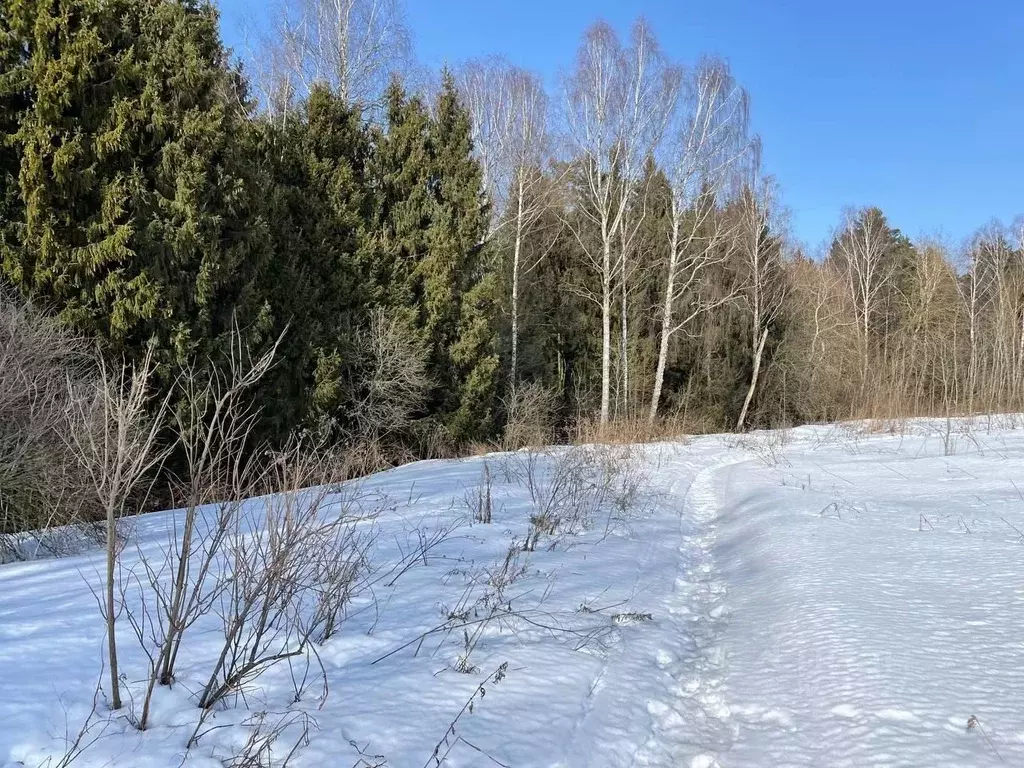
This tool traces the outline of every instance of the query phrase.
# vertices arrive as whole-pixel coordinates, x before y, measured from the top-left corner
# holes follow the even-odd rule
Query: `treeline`
[[[957,259],[939,243],[912,243],[872,207],[848,213],[822,258],[809,259],[788,243],[775,185],[761,170],[758,138],[749,130],[749,98],[724,61],[708,57],[682,67],[665,55],[643,21],[623,40],[602,22],[589,29],[557,92],[547,93],[539,77],[497,58],[464,63],[416,88],[407,59],[408,36],[395,0],[293,0],[276,7],[261,40],[242,65],[223,47],[215,8],[197,0],[12,0],[0,7],[0,262],[7,283],[82,337],[98,340],[107,359],[155,362],[154,385],[166,393],[184,370],[224,368],[240,347],[255,359],[276,346],[276,363],[255,389],[261,439],[278,444],[297,431],[364,449],[378,462],[458,452],[474,441],[563,439],[584,424],[672,422],[687,429],[720,430],[838,418],[1019,408],[1024,391],[1024,250],[1020,239],[990,227]]]

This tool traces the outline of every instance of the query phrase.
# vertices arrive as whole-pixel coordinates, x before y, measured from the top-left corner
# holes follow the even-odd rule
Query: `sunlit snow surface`
[[[292,766],[386,765],[420,768],[478,685],[504,661],[509,670],[456,724],[454,745],[443,764],[453,766],[975,766],[1024,764],[1024,433],[1021,419],[1004,418],[816,427],[738,437],[709,437],[636,449],[652,481],[641,508],[626,522],[597,515],[592,530],[522,556],[527,572],[509,591],[514,607],[533,620],[490,625],[471,658],[476,674],[453,671],[463,637],[441,633],[372,664],[443,621],[481,570],[501,561],[512,538],[523,540],[531,509],[526,486],[502,472],[503,456],[414,464],[369,478],[359,493],[365,505],[379,508],[372,559],[382,573],[432,531],[462,522],[423,562],[362,592],[340,634],[320,649],[330,692],[315,684],[297,705],[287,665],[276,667],[251,691],[211,718],[197,747],[184,752],[198,720],[195,695],[219,648],[220,622],[210,615],[187,636],[178,683],[156,693],[152,728],[143,734],[103,709],[75,766],[221,766],[247,737],[241,723],[259,712],[308,711],[313,723],[308,744],[290,761]],[[0,767],[54,765],[90,711],[103,657],[103,625],[89,584],[100,585],[101,554],[0,566]],[[124,565],[165,543],[174,518],[168,513],[138,519]],[[480,483],[485,459],[494,474],[494,522],[469,524],[465,495]],[[121,666],[129,690],[137,696],[147,665],[124,628]],[[651,614],[652,621],[623,619],[627,613]]]

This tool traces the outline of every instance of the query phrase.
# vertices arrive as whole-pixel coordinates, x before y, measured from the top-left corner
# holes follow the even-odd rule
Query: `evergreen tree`
[[[1,256],[4,274],[26,295],[54,308],[66,323],[104,339],[115,350],[135,355],[152,345],[165,371],[191,357],[213,356],[234,322],[258,334],[263,303],[252,287],[266,252],[266,231],[254,210],[260,186],[245,139],[247,111],[242,80],[227,67],[215,10],[206,2],[161,0],[15,0],[6,8],[0,60],[14,63],[0,81],[0,102],[5,105],[4,157],[17,157],[21,218],[6,226]]]
[[[419,308],[422,303],[422,287],[418,284],[417,265],[428,255],[426,232],[431,222],[433,186],[429,137],[430,117],[426,107],[418,97],[409,98],[400,83],[396,80],[390,84],[387,94],[387,131],[377,137],[374,165],[374,183],[378,196],[376,214],[372,228],[376,235],[373,254],[362,267],[369,299],[372,303],[397,310],[404,310],[411,328],[421,329],[425,323]]]
[[[486,270],[482,251],[487,222],[480,167],[473,157],[469,116],[459,103],[453,80],[447,73],[432,117],[419,97],[409,98],[397,81],[388,90],[388,127],[379,139],[376,162],[379,196],[378,240],[365,270],[373,302],[400,313],[408,320],[409,332],[426,341],[430,350],[429,372],[436,386],[427,411],[438,414],[458,440],[484,436],[492,431],[498,369],[495,322],[498,280]]]
[[[18,185],[20,161],[16,146],[12,139],[16,131],[19,117],[26,107],[26,90],[17,79],[16,74],[23,65],[24,49],[10,43],[14,40],[13,31],[13,6],[3,5],[0,9],[0,250],[6,241],[18,237],[17,224],[24,219]]]
[[[362,308],[368,300],[359,276],[367,241],[366,228],[373,215],[374,198],[365,179],[371,155],[371,137],[357,111],[321,85],[312,90],[297,118],[279,128],[267,122],[260,126],[267,175],[273,179],[265,216],[270,228],[270,246],[275,256],[260,273],[261,293],[266,296],[275,333],[286,332],[279,365],[272,376],[273,419],[282,432],[315,419],[344,420],[338,410],[344,401],[342,384],[347,342],[356,326],[365,320]]]
[[[559,398],[561,426],[568,426],[568,421],[595,405],[587,395],[596,395],[600,385],[600,368],[592,364],[600,359],[600,339],[592,330],[600,327],[600,306],[585,296],[594,280],[593,272],[585,268],[579,245],[570,228],[561,225],[559,218],[574,213],[549,209],[537,229],[552,233],[553,243],[529,243],[528,248],[544,248],[546,255],[534,271],[524,278],[520,350],[520,381],[542,382]]]
[[[481,168],[473,155],[471,118],[460,103],[453,75],[446,69],[435,110],[432,143],[435,153],[434,179],[436,186],[435,212],[429,232],[429,257],[421,263],[425,288],[424,297],[427,313],[427,332],[439,349],[448,352],[439,356],[441,365],[450,366],[446,382],[457,395],[457,402],[444,409],[453,411],[450,425],[456,437],[462,439],[487,435],[491,432],[498,371],[497,344],[494,319],[496,312],[499,283],[496,275],[488,272],[482,253],[488,222]]]

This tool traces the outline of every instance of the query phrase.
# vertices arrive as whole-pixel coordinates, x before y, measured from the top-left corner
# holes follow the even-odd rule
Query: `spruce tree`
[[[487,268],[482,252],[487,223],[480,168],[472,154],[469,116],[459,102],[451,75],[447,73],[432,115],[419,97],[408,97],[399,82],[393,82],[388,91],[387,130],[379,138],[375,165],[378,191],[378,236],[366,270],[371,302],[396,312],[408,322],[409,331],[426,341],[430,350],[429,371],[435,386],[427,411],[438,415],[458,441],[485,436],[492,432],[498,368],[495,322],[497,279]]]
[[[17,225],[24,219],[18,185],[20,161],[16,146],[12,139],[17,129],[18,120],[26,105],[26,90],[17,79],[17,72],[23,67],[24,49],[12,44],[15,39],[12,28],[14,24],[13,6],[0,6],[0,250],[5,242],[18,237]]]
[[[457,439],[487,436],[493,428],[493,409],[496,397],[498,366],[495,318],[499,286],[498,276],[491,271],[483,253],[488,213],[484,198],[482,172],[473,155],[470,116],[460,103],[452,73],[445,71],[433,122],[435,213],[431,220],[428,257],[420,265],[423,275],[428,334],[441,352],[442,369],[438,375],[456,399],[445,404],[451,413],[449,425]]]
[[[17,158],[20,220],[5,228],[2,255],[3,273],[26,295],[56,310],[66,323],[104,339],[112,349],[135,356],[152,346],[165,372],[189,357],[214,355],[235,322],[257,334],[263,301],[253,293],[254,278],[267,255],[265,229],[254,211],[259,185],[247,152],[245,92],[239,77],[228,68],[215,11],[209,3],[165,0],[15,0],[7,6],[0,60],[14,63],[0,81],[0,103],[5,104],[4,156]],[[18,105],[13,121],[6,113],[12,103]]]
[[[371,136],[358,111],[323,86],[314,87],[296,118],[279,127],[268,123],[261,123],[262,151],[268,172],[274,181],[267,197],[267,218],[274,257],[262,272],[261,283],[276,330],[287,330],[279,364],[272,377],[275,381],[273,418],[284,429],[325,419],[333,423],[345,417],[338,410],[346,396],[341,385],[348,354],[346,347],[355,327],[362,323],[368,290],[359,273],[366,258],[367,226],[373,215],[374,198],[365,179],[371,151]]]

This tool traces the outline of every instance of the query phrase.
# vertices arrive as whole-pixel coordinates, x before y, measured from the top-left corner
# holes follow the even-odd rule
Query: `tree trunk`
[[[106,577],[106,615],[108,654],[111,685],[111,709],[118,710],[122,705],[119,687],[119,677],[115,629],[115,595],[114,591],[116,556],[116,518],[113,503],[108,503],[107,508]]]
[[[622,391],[622,416],[629,419],[629,372],[628,349],[628,296],[626,256],[625,242],[623,242],[623,250],[621,255],[622,265],[620,272],[621,285],[620,298],[621,306],[620,310],[621,318],[620,323],[621,327],[620,340],[621,349]]]
[[[768,330],[766,327],[762,332],[755,351],[753,370],[751,380],[736,426],[736,431],[742,431],[747,413],[754,394],[758,380],[763,353],[768,334]]]
[[[610,236],[606,231],[603,246],[602,297],[602,371],[601,394],[601,408],[600,423],[602,428],[609,422],[610,406],[611,341],[611,308],[612,300],[611,247]]]
[[[510,381],[513,394],[517,384],[519,322],[519,284],[523,223],[523,182],[520,174],[517,205],[516,232],[514,245],[513,264],[511,310],[511,360]]]
[[[673,310],[676,270],[676,266],[678,255],[679,224],[678,217],[674,215],[668,267],[666,279],[666,287],[662,311],[662,324],[658,359],[649,414],[649,420],[652,424],[656,419],[662,390],[670,339]]]
[[[970,415],[974,415],[974,402],[977,383],[977,366],[976,317],[976,309],[975,288],[972,282],[971,291],[971,303],[969,309],[970,314],[969,335],[969,351],[967,381],[967,389],[968,411]],[[971,275],[973,282],[975,276]]]

